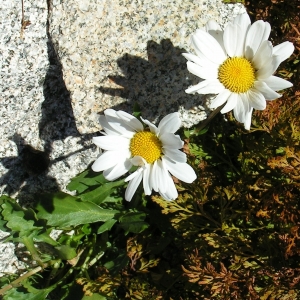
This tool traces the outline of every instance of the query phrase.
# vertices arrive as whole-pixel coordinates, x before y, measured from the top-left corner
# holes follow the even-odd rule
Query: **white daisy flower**
[[[238,16],[222,31],[219,25],[214,21],[209,21],[204,29],[199,29],[191,36],[191,43],[195,50],[196,54],[186,53],[182,54],[188,59],[187,66],[188,70],[195,75],[203,79],[200,83],[187,89],[185,93],[214,94],[218,94],[211,104],[211,108],[216,108],[226,103],[220,113],[225,113],[233,109],[234,116],[239,122],[244,123],[245,128],[249,130],[251,123],[251,118],[253,109],[262,110],[266,109],[266,100],[273,100],[282,96],[275,91],[291,87],[291,83],[278,77],[272,75],[276,70],[281,62],[288,58],[293,53],[294,49],[293,43],[285,42],[274,47],[268,40],[271,28],[269,23],[261,20],[257,21],[251,25],[249,16],[245,13]]]
[[[116,111],[112,109],[108,109],[104,111],[105,116],[100,116],[100,123],[105,132],[103,132],[104,136],[94,137],[92,141],[104,151],[92,166],[94,172],[104,171],[103,174],[106,179],[112,181],[123,175],[130,170],[132,166],[138,166],[137,170],[128,176],[124,181],[129,181],[125,194],[125,200],[130,201],[141,181],[143,180],[143,187],[146,195],[150,195],[153,190],[159,193],[165,200],[173,200],[177,198],[178,194],[170,173],[179,179],[185,182],[190,183],[196,179],[196,175],[194,171],[186,162],[187,161],[186,154],[178,150],[182,148],[184,143],[179,136],[174,134],[179,128],[181,124],[179,113],[172,113],[166,116],[162,119],[157,127],[146,120],[141,119],[149,128],[145,130],[143,124],[135,117],[123,111]]]

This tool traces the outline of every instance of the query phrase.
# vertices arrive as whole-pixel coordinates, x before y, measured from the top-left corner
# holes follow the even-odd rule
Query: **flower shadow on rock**
[[[94,134],[81,135],[77,130],[70,99],[70,95],[63,80],[62,68],[58,58],[50,35],[48,33],[48,40],[47,45],[49,62],[50,64],[43,84],[44,92],[44,100],[41,107],[41,118],[39,124],[39,137],[44,143],[44,151],[37,150],[31,146],[16,132],[10,139],[16,144],[18,151],[18,155],[16,156],[1,158],[1,163],[8,171],[0,179],[0,185],[3,193],[10,195],[18,194],[18,200],[21,205],[31,205],[36,198],[36,195],[46,192],[51,192],[58,191],[59,187],[55,178],[47,174],[50,166],[69,157],[69,156],[95,146],[85,143],[90,140]],[[51,160],[50,157],[53,150],[52,145],[54,141],[62,141],[70,136],[81,138],[79,142],[82,148]]]
[[[156,118],[160,119],[169,113],[178,111],[181,105],[187,110],[199,105],[203,105],[203,98],[198,95],[191,96],[185,93],[185,89],[189,86],[195,84],[197,80],[196,76],[189,74],[186,68],[186,61],[182,55],[186,50],[174,46],[169,39],[165,39],[159,44],[153,41],[147,42],[147,49],[148,61],[140,57],[126,54],[117,60],[118,65],[122,71],[123,76],[108,76],[109,80],[122,87],[120,88],[114,88],[100,87],[100,92],[113,96],[119,96],[125,99],[129,102],[129,107],[125,108],[126,105],[122,104],[113,107],[117,110],[122,109],[131,112],[134,104],[138,104],[141,109],[143,117],[151,121],[157,121]]]

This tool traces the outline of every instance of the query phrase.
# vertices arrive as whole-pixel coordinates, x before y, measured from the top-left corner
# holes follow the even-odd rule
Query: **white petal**
[[[119,117],[134,131],[141,131],[143,130],[143,126],[141,122],[135,117],[123,111],[117,111],[116,113],[118,117]]]
[[[113,181],[117,179],[129,171],[132,166],[132,164],[130,160],[128,159],[123,163],[119,163],[112,168],[104,170],[103,173],[103,174],[106,180]]]
[[[100,115],[99,118],[99,122],[103,129],[107,135],[120,135],[120,132],[117,131],[109,125],[105,116],[104,115]]]
[[[270,76],[270,77],[263,80],[269,87],[275,91],[281,90],[292,87],[294,85],[288,81],[285,80],[281,78],[274,76]]]
[[[190,61],[187,62],[187,67],[188,71],[197,76],[204,79],[216,79],[218,76],[218,69],[217,67],[213,68],[209,67],[203,67]],[[217,66],[216,64],[215,66]]]
[[[125,198],[127,201],[131,201],[131,200],[139,185],[142,180],[143,174],[143,172],[142,167],[135,172],[136,174],[136,176],[131,179],[126,189],[125,194]],[[126,182],[126,179],[125,180]]]
[[[246,113],[245,118],[244,126],[246,130],[250,130],[251,123],[252,113],[253,112],[253,108],[251,107],[249,111]]]
[[[246,37],[245,46],[245,56],[249,61],[253,58],[257,51],[263,41],[268,40],[270,33],[271,28],[269,23],[261,20],[254,22],[249,29],[249,30]]]
[[[158,128],[153,124],[149,121],[145,119],[144,120],[141,116],[141,119],[149,128],[152,133],[157,134],[158,134]]]
[[[183,147],[184,143],[180,138],[178,135],[174,135],[173,133],[165,133],[160,136],[161,143],[162,141],[162,146],[166,148],[180,149]]]
[[[281,97],[281,95],[277,93],[268,86],[265,82],[261,81],[256,81],[254,84],[255,89],[262,93],[266,100],[273,100]]]
[[[164,193],[160,191],[159,192],[160,194],[165,200],[170,201],[174,200],[178,197],[178,193],[173,180],[170,174],[168,172],[167,174],[166,181],[166,185],[167,189]]]
[[[232,110],[236,105],[239,98],[239,95],[235,93],[231,93],[231,94],[228,99],[226,105],[222,108],[221,113],[226,113]]]
[[[175,149],[163,148],[163,152],[167,157],[173,161],[177,162],[184,163],[187,161],[186,154],[179,150]]]
[[[92,170],[95,172],[99,172],[113,167],[119,163],[124,164],[127,158],[125,153],[118,151],[106,151],[98,157],[92,166]]]
[[[187,93],[191,93],[190,91],[196,88],[197,86],[197,88],[196,92],[200,94],[218,94],[224,91],[225,88],[221,82],[217,79],[208,79],[210,80],[205,80],[205,85],[204,82],[202,82],[200,83],[203,83],[201,88],[199,88],[200,84],[196,86],[190,88],[186,90]]]
[[[214,63],[210,61],[206,58],[203,55],[199,56],[189,53],[183,53],[182,55],[189,61],[193,62],[202,67],[211,68],[218,68],[219,64]]]
[[[253,88],[254,89],[251,89],[245,93],[247,95],[250,106],[254,108],[255,109],[260,110],[264,110],[266,107],[266,101],[263,95],[258,91]]]
[[[168,170],[171,174],[180,180],[186,182],[186,183],[190,183],[194,181],[195,180],[197,176],[196,176],[195,172],[191,166],[186,163],[177,163],[173,162],[168,159],[164,157],[162,159]]]
[[[158,192],[159,182],[159,176],[158,171],[159,173],[159,168],[157,164],[157,160],[152,164],[150,176],[149,181],[150,179],[150,185],[153,189],[154,191]]]
[[[124,136],[131,138],[135,132],[127,123],[118,116],[116,111],[112,109],[106,109],[104,112],[106,119],[108,123],[114,130],[118,132]]]
[[[267,41],[262,42],[262,43],[258,50],[253,58],[252,62],[253,62],[255,69],[257,69],[257,70],[261,68],[266,64],[270,64],[272,60],[272,54],[273,48],[271,42],[266,40]]]
[[[224,52],[225,50],[223,42],[223,31],[222,31],[220,26],[217,22],[213,20],[209,20],[206,24],[206,31],[217,40]]]
[[[294,51],[294,45],[290,42],[287,41],[273,47],[273,55],[276,56],[280,56],[282,60],[280,61],[283,61],[289,57],[291,56],[291,55]]]
[[[257,71],[255,75],[256,79],[261,80],[263,80],[270,77],[274,72],[274,66],[273,64],[274,58],[272,58],[270,63],[268,59],[265,64],[258,70]]]
[[[246,98],[244,94],[239,94],[239,98],[235,107],[233,111],[234,112],[234,116],[237,121],[241,123],[243,123],[245,122],[245,118],[246,112],[248,112],[250,108],[249,107],[248,99]]]
[[[139,156],[133,156],[135,157],[131,158],[131,163],[135,166],[143,166],[147,164],[146,160],[143,157]]]
[[[251,21],[249,15],[246,13],[242,13],[244,14],[240,14],[235,17],[233,23],[239,25],[241,28],[241,30],[247,32],[251,24]]]
[[[131,140],[122,136],[112,135],[106,135],[108,136],[93,137],[92,142],[93,140],[93,143],[102,149],[107,150],[114,150],[129,149],[130,141]]]
[[[155,171],[157,178],[158,185],[158,189],[157,191],[164,193],[166,192],[168,187],[167,180],[168,176],[168,172],[165,166],[160,159],[158,161],[157,159],[156,169],[156,173]]]
[[[226,58],[226,56],[222,48],[216,39],[215,39],[208,33],[204,31],[200,30],[196,30],[196,32],[192,37],[192,42],[195,47],[208,59],[212,62],[219,64],[223,63],[223,62]]]
[[[164,133],[174,133],[180,128],[181,124],[180,114],[177,112],[173,113],[171,113],[165,116],[160,122],[158,126],[159,136]]]
[[[227,89],[226,89],[220,93],[212,102],[210,106],[210,108],[216,108],[224,104],[227,100],[231,94],[231,93],[232,92]]]
[[[230,57],[241,56],[243,55],[243,45],[241,41],[240,35],[242,34],[241,28],[236,24],[229,23],[226,27],[224,31],[223,41],[227,53]]]
[[[292,54],[294,50],[294,46],[292,43],[288,42],[285,42],[278,45],[273,48],[273,63],[272,61],[273,69],[273,73],[276,71],[280,63],[288,58]]]
[[[150,178],[151,170],[152,166],[150,164],[146,164],[144,169],[143,176],[143,186],[145,193],[145,195],[151,195],[152,189]]]

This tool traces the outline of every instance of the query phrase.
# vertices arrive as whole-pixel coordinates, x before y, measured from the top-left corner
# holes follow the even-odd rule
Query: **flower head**
[[[116,111],[112,109],[106,109],[103,116],[100,116],[100,123],[104,131],[102,136],[93,138],[93,142],[102,149],[105,150],[92,165],[92,169],[96,172],[103,171],[104,177],[108,180],[115,180],[130,170],[132,166],[137,166],[136,171],[129,175],[124,181],[129,181],[125,194],[125,200],[130,201],[141,181],[143,180],[143,186],[146,195],[150,195],[153,190],[157,192],[167,200],[173,200],[177,198],[178,194],[170,173],[179,179],[185,182],[190,183],[196,179],[196,175],[193,169],[186,163],[187,159],[185,154],[179,150],[183,147],[183,142],[178,135],[173,134],[179,129],[181,122],[178,113],[172,113],[163,118],[157,127],[146,120],[141,120],[149,127],[145,130],[141,122],[133,116],[123,111]]]
[[[270,24],[261,20],[257,21],[251,25],[249,16],[245,13],[238,16],[222,31],[217,23],[213,21],[209,21],[204,30],[199,29],[191,36],[191,43],[195,50],[196,54],[186,53],[182,54],[188,59],[187,66],[188,70],[195,75],[203,79],[200,83],[187,89],[186,93],[213,94],[218,94],[211,104],[211,108],[215,108],[225,104],[221,111],[223,113],[233,110],[234,116],[239,122],[244,123],[245,128],[249,130],[251,123],[251,118],[253,109],[264,110],[266,106],[266,100],[273,100],[282,96],[275,91],[291,87],[291,83],[278,77],[272,75],[276,70],[281,62],[288,58],[293,53],[294,49],[293,43],[285,42],[274,47],[268,39],[270,32]]]

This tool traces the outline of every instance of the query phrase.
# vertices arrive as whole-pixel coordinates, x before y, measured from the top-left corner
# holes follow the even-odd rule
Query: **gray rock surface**
[[[98,114],[110,107],[132,112],[133,103],[139,103],[143,117],[155,122],[171,111],[180,111],[185,126],[188,127],[206,118],[208,111],[204,98],[185,94],[184,90],[198,80],[186,71],[186,60],[181,56],[182,52],[189,51],[189,35],[212,18],[218,21],[223,25],[235,15],[243,11],[243,6],[238,4],[224,5],[221,0],[161,0],[157,1],[143,0],[47,0],[24,0],[24,18],[22,14],[22,1],[1,0],[0,9],[0,172],[0,194],[6,194],[19,199],[20,203],[26,205],[32,202],[36,194],[44,191],[65,190],[70,179],[85,169],[97,157],[97,149],[91,144],[91,138],[100,128],[98,122]],[[0,243],[0,272],[15,272],[23,269],[24,265],[14,254],[15,245],[8,243]],[[22,29],[22,21],[29,21]]]

